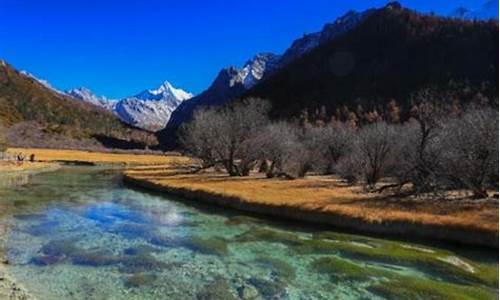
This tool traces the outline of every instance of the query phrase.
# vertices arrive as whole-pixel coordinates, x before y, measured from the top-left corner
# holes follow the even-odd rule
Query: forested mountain
[[[498,21],[468,21],[421,14],[403,8],[395,2],[372,13],[361,23],[344,34],[316,48],[288,65],[283,67],[249,91],[244,95],[268,98],[273,104],[271,115],[277,118],[287,118],[296,117],[304,113],[328,115],[348,115],[347,110],[358,114],[358,118],[367,113],[378,110],[378,114],[389,105],[397,105],[403,112],[408,111],[415,99],[414,94],[425,89],[432,90],[438,101],[460,103],[477,100],[498,103]]]

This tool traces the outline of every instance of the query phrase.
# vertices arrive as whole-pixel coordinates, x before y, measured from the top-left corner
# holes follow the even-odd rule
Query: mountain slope
[[[79,102],[42,84],[37,80],[16,70],[4,61],[0,59],[0,124],[7,127],[12,134],[15,144],[32,145],[39,145],[48,143],[48,139],[57,136],[57,140],[61,142],[72,140],[93,140],[92,144],[101,144],[96,141],[115,140],[128,141],[134,131],[124,125],[111,113],[103,109],[87,103]],[[47,145],[48,146],[69,146],[62,143],[62,145]]]
[[[299,116],[304,109],[311,111],[325,109],[329,115],[333,114],[345,105],[354,110],[360,105],[367,111],[394,99],[401,105],[408,107],[410,94],[429,86],[442,91],[460,90],[454,84],[463,85],[463,89],[471,92],[463,93],[463,101],[473,98],[473,92],[479,92],[491,99],[495,99],[498,92],[498,22],[471,22],[419,14],[402,8],[395,2],[371,13],[363,22],[342,35],[318,47],[275,72],[244,95],[268,98],[273,103],[272,116],[279,118],[288,118]]]

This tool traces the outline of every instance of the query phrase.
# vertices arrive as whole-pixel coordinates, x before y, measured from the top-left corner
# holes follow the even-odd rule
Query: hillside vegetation
[[[352,117],[361,122],[371,122],[374,118],[388,113],[395,106],[401,111],[403,120],[408,116],[410,110],[417,100],[415,95],[424,90],[431,90],[436,96],[437,102],[442,105],[458,105],[471,102],[487,102],[494,105],[498,105],[498,23],[494,21],[468,21],[421,14],[402,8],[396,3],[377,10],[356,27],[333,40],[320,46],[281,69],[248,92],[245,96],[255,96],[269,99],[272,103],[271,115],[276,118],[287,119],[305,114],[318,119],[333,115],[343,121]]]
[[[60,147],[67,147],[70,140],[77,145],[83,144],[78,141],[86,141],[84,144],[93,146],[100,145],[112,146],[120,143],[125,144],[131,141],[133,135],[137,136],[135,146],[140,146],[140,139],[145,140],[146,134],[130,128],[123,124],[111,113],[91,104],[76,101],[49,89],[30,77],[23,75],[2,60],[0,66],[0,124],[7,128],[8,143],[16,145],[31,145],[36,146],[49,140],[53,143],[58,143]]]

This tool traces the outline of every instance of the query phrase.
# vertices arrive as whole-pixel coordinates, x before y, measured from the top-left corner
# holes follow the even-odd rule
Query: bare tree
[[[412,183],[413,188],[413,192],[417,193],[435,191],[441,189],[441,174],[439,174],[439,164],[442,151],[440,148],[439,135],[442,125],[443,118],[441,112],[433,105],[424,102],[414,108],[412,112],[413,116],[410,121],[402,126],[395,127],[397,138],[397,151],[399,160],[397,166],[394,170],[393,175],[398,181],[399,188],[406,183]]]
[[[270,106],[268,102],[262,99],[250,98],[244,100],[235,102],[220,108],[211,108],[195,112],[193,121],[183,127],[181,131],[180,141],[185,150],[202,161],[202,166],[205,167],[220,165],[227,171],[230,176],[247,176],[255,165],[258,155],[256,150],[255,141],[258,134],[261,130],[268,122],[267,116]]]
[[[343,160],[339,169],[343,176],[350,178],[362,179],[369,188],[373,188],[382,177],[390,175],[393,171],[398,160],[398,155],[397,146],[395,125],[388,125],[382,121],[366,126],[361,129],[356,136],[353,149],[351,155]]]
[[[466,188],[474,192],[474,198],[482,198],[487,197],[487,187],[498,186],[498,111],[490,108],[468,110],[462,117],[453,119],[446,123],[440,137],[443,151],[440,164],[442,176],[448,180],[450,188]]]
[[[335,122],[326,126],[312,128],[307,132],[309,144],[313,155],[313,167],[317,170],[325,174],[331,174],[335,172],[336,165],[341,158],[349,154],[353,147],[353,140],[355,133],[352,127],[349,126],[345,123]]]
[[[285,177],[290,179],[298,177],[302,175],[303,165],[309,161],[308,151],[300,140],[300,129],[286,122],[279,122],[267,125],[258,137],[257,142],[260,149],[260,158],[268,164],[265,171],[268,178],[279,176]]]

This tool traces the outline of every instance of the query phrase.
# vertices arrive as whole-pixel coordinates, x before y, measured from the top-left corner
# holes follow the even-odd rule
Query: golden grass
[[[51,162],[52,161],[64,161],[87,162],[99,164],[113,164],[136,165],[150,165],[169,164],[182,163],[187,161],[187,158],[177,156],[155,155],[116,153],[108,153],[73,150],[43,149],[31,148],[9,148],[7,152],[15,154],[22,153],[29,157],[29,155],[34,154],[37,161]]]
[[[338,179],[330,176],[310,176],[304,179],[291,180],[273,179],[268,179],[259,174],[254,174],[249,177],[229,177],[225,175],[216,173],[192,174],[180,174],[176,166],[158,166],[152,167],[131,168],[125,174],[132,179],[152,184],[159,187],[192,191],[200,191],[213,195],[236,199],[240,202],[251,205],[255,204],[272,208],[296,211],[325,213],[332,216],[344,216],[372,224],[386,222],[397,222],[450,227],[498,234],[498,201],[453,200],[441,199],[437,200],[423,199],[415,197],[397,198],[376,194],[363,193],[359,186],[348,186]]]
[[[5,172],[9,172],[30,171],[37,171],[54,167],[54,163],[40,162],[24,162],[21,164],[16,163],[18,162],[4,161],[0,161],[0,173]]]

